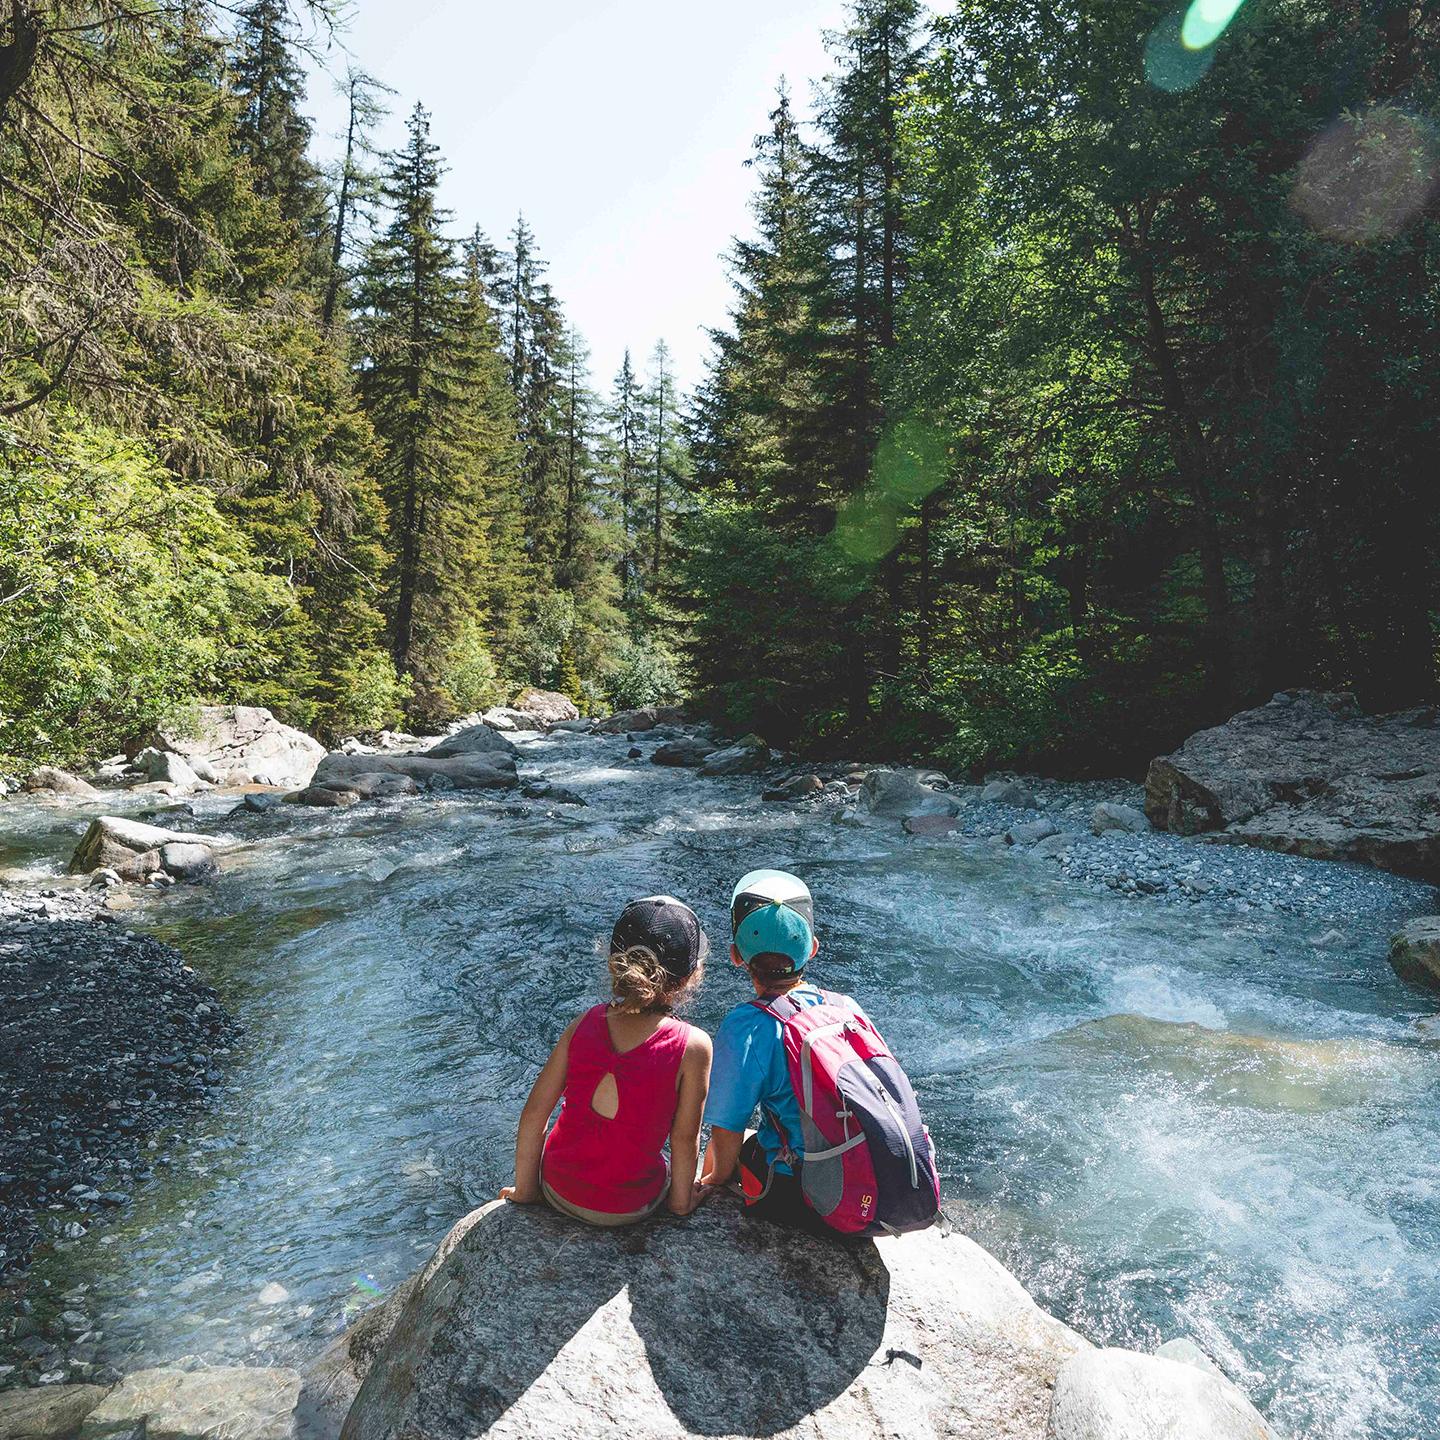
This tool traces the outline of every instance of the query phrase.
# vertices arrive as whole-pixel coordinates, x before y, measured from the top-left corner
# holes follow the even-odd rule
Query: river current
[[[1359,876],[1334,921],[1207,905],[1173,906],[1078,887],[1045,865],[954,841],[907,838],[895,822],[837,826],[825,810],[759,804],[756,780],[714,781],[624,760],[624,741],[558,736],[526,743],[522,761],[588,798],[589,809],[455,798],[218,821],[218,800],[199,803],[200,822],[238,840],[215,883],[147,901],[135,921],[180,946],[246,1028],[219,1104],[117,1220],[40,1257],[33,1282],[81,1300],[102,1333],[94,1358],[123,1371],[160,1363],[300,1363],[420,1263],[453,1221],[508,1182],[515,1121],[526,1089],[563,1025],[604,993],[600,941],[626,899],[668,890],[692,902],[717,945],[691,1020],[711,1028],[746,991],[724,955],[728,890],[742,871],[765,864],[796,870],[812,884],[823,947],[815,979],[860,998],[912,1075],[938,1144],[949,1207],[1054,1312],[1094,1340],[1146,1348],[1183,1333],[1211,1352],[1292,1440],[1422,1440],[1440,1415],[1440,1039],[1420,1026],[1426,998],[1396,980],[1384,958],[1389,930],[1427,902],[1423,886],[1401,904],[1394,882]],[[63,867],[84,813],[14,808],[32,879]]]

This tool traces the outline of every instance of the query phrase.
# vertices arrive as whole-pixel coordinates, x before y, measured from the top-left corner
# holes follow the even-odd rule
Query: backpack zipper
[[[815,1028],[806,1034],[802,1043],[801,1057],[801,1068],[803,1092],[802,1097],[802,1107],[805,1114],[814,1115],[813,1090],[812,1049],[817,1040],[823,1036],[853,1028],[853,1021],[848,1020],[841,1022],[836,1022]]]
[[[905,1122],[888,1089],[882,1084],[880,1088],[884,1101],[894,1116],[907,1152],[912,1188],[919,1189],[918,1165],[915,1151]]]

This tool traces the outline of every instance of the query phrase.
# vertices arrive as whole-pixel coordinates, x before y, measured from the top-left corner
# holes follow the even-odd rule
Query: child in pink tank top
[[[708,1087],[711,1047],[707,1034],[673,1017],[673,1010],[701,981],[707,942],[695,913],[676,899],[664,896],[635,901],[626,907],[613,931],[609,965],[614,999],[591,1009],[568,1026],[533,1086],[521,1116],[516,1145],[514,1184],[501,1190],[501,1197],[519,1205],[547,1200],[557,1210],[597,1226],[626,1225],[645,1218],[667,1200],[670,1211],[684,1216],[695,1208],[700,1120]],[[547,1134],[545,1129],[558,1102],[561,1112]]]

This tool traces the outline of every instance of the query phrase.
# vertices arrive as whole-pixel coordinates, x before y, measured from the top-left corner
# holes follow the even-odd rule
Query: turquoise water
[[[816,978],[860,997],[912,1074],[941,1151],[947,1198],[973,1233],[1024,1279],[1039,1300],[1095,1340],[1145,1347],[1187,1333],[1213,1353],[1289,1436],[1324,1440],[1419,1440],[1440,1408],[1440,1047],[1417,1023],[1427,1003],[1390,973],[1384,941],[1404,912],[1427,908],[1428,892],[1362,876],[1343,915],[1327,921],[1123,899],[1062,884],[1053,869],[954,842],[908,839],[893,825],[832,825],[828,812],[758,804],[756,781],[718,782],[622,760],[626,743],[560,736],[528,747],[525,760],[590,798],[591,809],[548,811],[503,800],[421,802],[228,822],[238,847],[215,885],[150,902],[137,920],[181,945],[247,1027],[230,1086],[169,1175],[146,1183],[122,1218],[40,1261],[34,1277],[81,1304],[102,1333],[94,1358],[122,1370],[185,1358],[273,1365],[309,1357],[360,1307],[410,1273],[455,1219],[506,1183],[518,1105],[558,1031],[603,991],[599,940],[625,899],[666,889],[690,900],[719,938],[733,879],[761,863],[797,869],[812,882],[824,946]],[[34,867],[64,858],[80,818],[11,810]],[[711,1027],[743,991],[720,946],[692,1018]]]

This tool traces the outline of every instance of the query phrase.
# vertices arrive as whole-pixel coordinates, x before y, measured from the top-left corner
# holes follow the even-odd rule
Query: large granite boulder
[[[26,779],[23,788],[30,792],[39,792],[76,799],[90,799],[99,798],[101,792],[82,779],[62,769],[52,766],[40,766],[32,770]]]
[[[508,754],[476,751],[440,756],[433,751],[421,755],[405,754],[382,755],[333,752],[325,757],[316,771],[311,789],[350,790],[351,782],[361,777],[372,777],[378,774],[396,774],[410,777],[417,785],[461,789],[511,789],[518,784],[515,760]]]
[[[595,728],[597,734],[620,734],[649,731],[655,728],[659,722],[659,713],[655,707],[645,707],[637,709],[619,712],[597,722]]]
[[[163,854],[166,846],[196,847],[184,852],[187,864],[199,863],[198,849],[211,851],[227,843],[215,837],[170,830],[123,817],[101,816],[92,821],[73,856],[69,867],[72,873],[89,873],[101,868],[115,869],[123,874],[140,857],[153,854],[156,863],[150,869],[163,869]]]
[[[861,810],[876,817],[904,819],[925,816],[953,817],[959,813],[960,806],[954,799],[923,784],[913,771],[872,770],[867,774],[860,791],[859,806]]]
[[[241,1367],[218,1367],[189,1371],[167,1368],[144,1369],[127,1375],[87,1417],[80,1431],[80,1440],[105,1440],[115,1436],[141,1437],[145,1440],[292,1440],[296,1432],[295,1412],[301,1393],[301,1376],[293,1370]]]
[[[720,1200],[683,1222],[667,1218],[621,1231],[590,1230],[541,1208],[491,1204],[457,1224],[387,1321],[394,1328],[382,1344],[371,1331],[363,1346],[374,1358],[345,1423],[342,1440],[472,1440],[560,1435],[597,1440],[681,1440],[685,1437],[805,1437],[809,1440],[870,1440],[876,1436],[967,1436],[982,1440],[1043,1440],[1055,1374],[1088,1343],[1041,1310],[1006,1269],[962,1234],[940,1229],[874,1243],[816,1239],[751,1220],[732,1202]],[[329,1372],[333,1384],[352,1384],[357,1359],[346,1350]]]
[[[512,708],[529,719],[531,723],[530,728],[547,728],[557,723],[578,720],[580,716],[578,708],[566,695],[527,687],[516,697]]]
[[[1427,708],[1379,718],[1363,715],[1352,697],[1303,691],[1279,693],[1270,703],[1189,738],[1179,751],[1151,763],[1146,785],[1146,812],[1154,826],[1185,835],[1221,831],[1226,840],[1322,859],[1356,860],[1400,873],[1440,880],[1440,712]]]
[[[519,752],[513,743],[489,724],[483,723],[460,730],[432,746],[424,752],[429,758],[438,759],[475,755],[516,757]]]
[[[1211,1367],[1119,1349],[1109,1348],[1078,1353],[1062,1366],[1056,1383],[1047,1440],[1188,1440],[1275,1440],[1274,1433],[1242,1391]]]
[[[193,724],[167,726],[137,740],[126,752],[133,758],[147,747],[179,755],[191,764],[200,759],[225,784],[255,783],[296,789],[307,785],[326,751],[320,742],[301,731],[276,720],[267,708],[238,706],[201,706]]]

